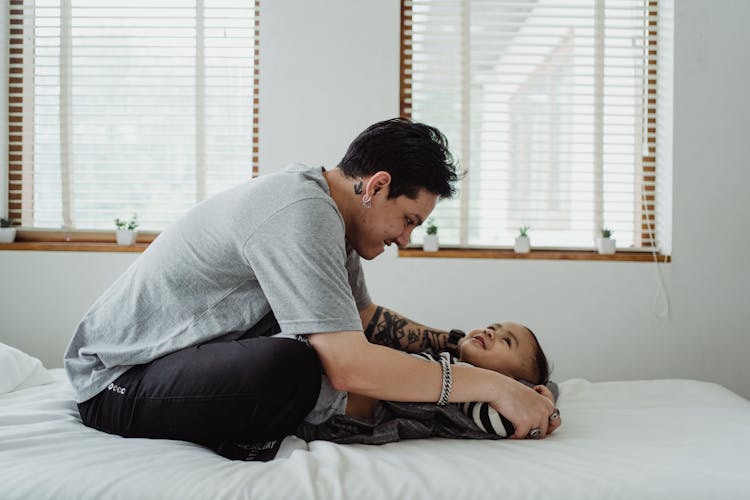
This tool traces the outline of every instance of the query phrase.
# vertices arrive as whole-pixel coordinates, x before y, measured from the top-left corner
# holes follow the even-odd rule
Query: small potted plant
[[[132,245],[136,242],[137,232],[136,230],[138,226],[137,215],[134,213],[129,220],[124,220],[117,217],[114,221],[116,228],[116,240],[118,245]]]
[[[11,243],[15,240],[16,234],[16,230],[13,226],[13,220],[0,217],[0,243]]]
[[[438,228],[433,219],[429,219],[427,223],[426,230],[426,234],[423,240],[423,250],[429,252],[434,252],[439,250]]]
[[[601,238],[597,238],[597,249],[599,254],[610,255],[616,253],[616,240],[610,237],[613,235],[614,231],[605,227],[601,232]]]
[[[515,237],[514,252],[517,253],[529,253],[531,248],[530,245],[530,240],[528,234],[529,226],[523,226],[519,228],[519,236]]]

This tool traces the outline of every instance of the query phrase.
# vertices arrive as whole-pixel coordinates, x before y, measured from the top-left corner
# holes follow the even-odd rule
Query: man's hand
[[[539,429],[541,439],[560,425],[560,418],[550,421],[550,416],[555,412],[550,390],[543,386],[537,386],[532,389],[512,379],[508,378],[506,383],[498,398],[489,402],[492,407],[513,423],[516,432],[510,437],[514,439],[526,439],[531,429]],[[547,394],[536,387],[543,387]]]
[[[533,389],[538,393],[552,401],[553,405],[555,404],[554,396],[547,386],[543,385],[536,385]],[[547,435],[551,434],[555,430],[561,425],[561,418],[558,409],[554,408],[557,413],[557,418],[550,418],[549,425],[547,431]]]

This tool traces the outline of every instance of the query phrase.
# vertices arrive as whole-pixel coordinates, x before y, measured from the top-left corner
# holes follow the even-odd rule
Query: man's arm
[[[446,350],[455,350],[457,346],[457,339],[446,331],[434,329],[415,322],[387,308],[375,304],[371,304],[360,312],[365,336],[372,343],[408,352],[421,352],[429,349],[435,352]]]
[[[335,389],[383,400],[423,402],[436,402],[441,394],[441,364],[415,358],[387,347],[368,342],[361,332],[347,331],[328,333],[312,334],[307,337],[320,359],[326,374]],[[542,436],[546,435],[549,415],[553,412],[553,405],[548,399],[510,378],[493,371],[471,366],[453,366],[453,388],[450,394],[449,402],[486,401],[508,418],[515,425],[516,433],[513,437],[524,438],[531,428],[540,428]]]

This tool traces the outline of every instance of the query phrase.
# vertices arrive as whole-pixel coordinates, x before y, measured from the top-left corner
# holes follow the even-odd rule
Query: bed
[[[559,404],[564,426],[546,440],[468,441],[443,439],[413,440],[379,446],[343,445],[318,441],[307,443],[293,436],[285,439],[276,459],[269,462],[232,462],[190,443],[163,440],[127,439],[98,432],[81,425],[73,399],[73,391],[61,369],[48,370],[32,357],[0,343],[0,499],[247,499],[522,499],[750,499],[750,432],[750,402],[716,384],[690,380],[660,380],[592,383],[579,378],[561,382]]]

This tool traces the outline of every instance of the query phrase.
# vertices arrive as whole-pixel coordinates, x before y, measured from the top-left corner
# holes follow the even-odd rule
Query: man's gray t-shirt
[[[193,207],[185,216],[162,232],[149,247],[93,305],[79,324],[65,354],[64,365],[80,402],[90,399],[134,365],[144,364],[175,351],[224,337],[239,336],[272,311],[281,329],[280,336],[295,337],[312,333],[363,330],[358,311],[370,304],[358,255],[347,247],[343,219],[331,196],[321,168],[292,165],[283,172],[261,176],[215,196]]]

